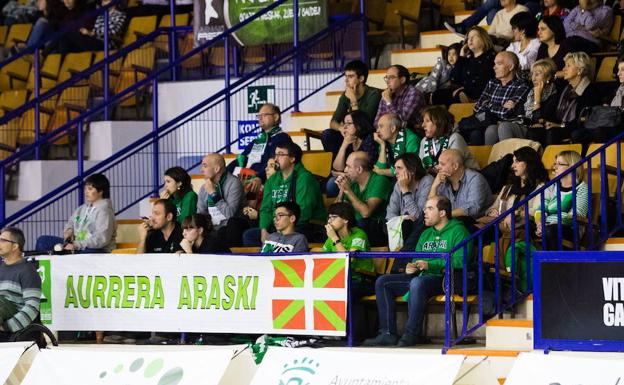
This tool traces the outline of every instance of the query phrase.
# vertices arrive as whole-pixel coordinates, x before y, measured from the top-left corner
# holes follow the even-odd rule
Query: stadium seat
[[[4,25],[0,25],[0,46],[4,46],[6,42],[8,31],[8,26]]]
[[[12,89],[25,89],[31,64],[25,57],[21,57],[0,68],[0,91],[4,91]]]
[[[19,121],[19,132],[17,140],[18,144],[25,145],[33,143],[35,139],[35,118],[36,112],[34,106],[23,113]],[[41,133],[44,134],[48,125],[50,117],[52,114],[58,98],[58,95],[54,95],[41,102],[39,116]],[[31,92],[29,100],[34,99],[34,92]],[[46,89],[41,89],[39,93],[43,94],[48,90]]]
[[[607,173],[607,181],[602,181],[600,173],[600,167],[602,163],[599,155],[592,159],[592,193],[602,191],[603,183],[607,183],[610,198],[616,196],[617,168],[617,144],[614,143],[605,149],[605,170]],[[621,156],[620,161],[620,170],[624,169],[624,143],[620,143],[620,152]],[[591,154],[602,146],[604,144],[591,144],[588,149],[587,155]],[[622,175],[622,180],[624,180],[624,175]]]
[[[455,103],[450,105],[448,110],[450,114],[454,117],[456,124],[463,118],[473,115],[475,103]]]
[[[157,16],[143,16],[139,17],[133,17],[130,21],[123,40],[123,46],[126,46],[134,42],[140,38],[152,32],[156,29],[157,20]]]
[[[480,168],[482,169],[490,163],[488,162],[493,145],[481,145],[479,146],[468,146],[468,149],[472,154],[479,165]]]
[[[617,60],[617,56],[607,56],[602,59],[600,66],[596,74],[596,82],[608,82],[615,81],[616,78],[613,72],[613,69]]]
[[[121,69],[124,58],[123,56],[109,64],[109,91],[112,91],[114,88]],[[96,94],[102,94],[104,85],[103,84],[103,69],[90,74],[92,75],[89,78],[89,84],[92,91]],[[97,51],[94,56],[93,63],[94,65],[100,62],[104,59],[104,51]],[[109,55],[113,55],[117,52],[114,50],[109,51]]]
[[[87,69],[91,65],[93,53],[91,52],[83,52],[79,53],[68,53],[64,58],[57,76],[55,77],[53,73],[47,74],[42,73],[43,77],[53,80],[58,84],[70,79],[75,74],[77,74]]]
[[[6,113],[19,107],[26,102],[27,94],[27,90],[10,90],[0,93],[0,118]]]
[[[56,85],[55,79],[58,78],[61,65],[61,54],[57,53],[47,55],[44,59],[40,71],[40,88],[45,89],[50,89]],[[26,87],[29,90],[34,90],[35,86],[35,76],[34,65],[29,72]]]
[[[541,154],[542,149],[540,143],[531,140],[525,139],[515,138],[511,138],[499,142],[494,145],[493,146],[488,159],[488,164],[499,160],[508,154],[512,153],[519,148],[526,146],[530,147],[537,151],[538,154]]]
[[[332,157],[332,152],[316,151],[307,151],[303,153],[301,161],[304,167],[313,174],[324,178],[329,177],[331,171]]]
[[[0,125],[0,160],[6,158],[11,155],[16,151],[17,145],[17,140],[19,129],[15,123],[9,122],[8,124]],[[4,183],[4,181],[1,182]]]
[[[160,56],[158,57],[166,56],[169,51],[169,39],[168,34],[163,34],[156,37],[154,41],[154,46],[158,52]],[[189,25],[190,20],[190,14],[186,13],[182,14],[175,14],[175,22],[176,26],[184,26]],[[159,23],[158,28],[165,28],[171,26],[171,15],[164,15],[161,19]],[[181,38],[178,38],[178,48],[182,40]]]
[[[10,28],[7,36],[5,42],[5,48],[12,48],[15,44],[20,42],[24,43],[27,42],[29,36],[33,26],[32,24],[13,24]]]
[[[89,86],[86,84],[79,86],[73,86],[63,90],[55,107],[49,122],[46,132],[49,133],[61,127],[70,121],[76,118],[79,114],[87,109],[88,98],[89,94]],[[56,146],[65,145],[71,149],[72,142],[69,137],[67,132],[60,134],[53,139]]]
[[[147,77],[154,67],[155,57],[155,48],[151,46],[145,46],[130,52],[124,60],[115,87],[115,93],[120,93],[134,84]],[[147,86],[141,89],[136,90],[136,94],[128,97],[121,101],[117,106],[126,107],[136,106],[138,115],[138,108],[146,94]]]
[[[544,166],[547,170],[551,169],[553,165],[555,160],[555,156],[559,153],[563,151],[575,151],[581,155],[582,149],[582,144],[561,144],[559,145],[548,145],[544,150],[542,157],[542,162]]]

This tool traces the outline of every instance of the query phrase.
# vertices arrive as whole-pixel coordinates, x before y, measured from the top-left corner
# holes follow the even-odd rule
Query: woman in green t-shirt
[[[325,226],[326,232],[328,238],[323,246],[323,251],[330,252],[343,252],[366,251],[370,250],[367,234],[361,229],[355,226],[356,223],[354,209],[350,204],[343,202],[339,202],[333,204],[328,207],[328,221]],[[376,274],[372,258],[352,258],[350,262],[351,274],[351,290],[352,298],[359,298],[374,293],[374,284]]]
[[[177,207],[177,222],[181,224],[185,218],[196,213],[198,196],[193,190],[190,176],[183,168],[175,166],[166,170],[164,177],[164,189],[160,196],[161,198],[170,200]]]

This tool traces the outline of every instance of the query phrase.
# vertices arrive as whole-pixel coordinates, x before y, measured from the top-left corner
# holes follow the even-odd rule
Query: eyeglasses
[[[398,78],[398,76],[394,75],[387,75],[383,77],[384,81],[389,82],[387,81],[393,80]]]
[[[275,153],[275,157],[288,156],[290,155],[287,153]]]
[[[4,238],[0,238],[0,242],[6,242],[14,244],[18,244],[16,243],[18,242]]]
[[[265,116],[273,115],[276,113],[259,113],[256,115],[257,119],[260,119],[264,117]]]
[[[274,215],[274,219],[278,220],[284,217],[289,217],[293,215],[291,214],[281,213],[277,213]]]
[[[333,214],[329,214],[328,217],[328,221],[332,221],[338,218],[340,218],[340,216],[338,215]]]

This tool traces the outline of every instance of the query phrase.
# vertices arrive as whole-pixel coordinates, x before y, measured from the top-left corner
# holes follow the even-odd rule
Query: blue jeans
[[[494,18],[496,13],[501,9],[500,0],[485,0],[483,4],[476,9],[472,14],[472,15],[465,19],[460,23],[464,29],[468,29],[473,26],[477,25],[485,17],[487,17],[487,24],[490,25]]]
[[[36,22],[33,27],[30,35],[27,41],[27,46],[33,46],[37,44],[41,41],[48,35],[54,33],[53,29],[50,25],[47,19],[40,17]]]
[[[429,298],[443,292],[442,287],[442,277],[426,276],[416,276],[404,274],[388,274],[379,277],[376,282],[375,287],[376,301],[378,309],[379,319],[379,329],[380,333],[389,333],[395,335],[397,334],[395,297],[403,295],[409,290],[409,298],[407,302],[408,310],[408,318],[405,329],[405,333],[417,336],[423,336],[423,326],[426,307]]]

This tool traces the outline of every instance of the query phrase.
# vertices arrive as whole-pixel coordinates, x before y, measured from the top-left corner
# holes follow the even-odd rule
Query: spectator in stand
[[[498,12],[503,6],[500,0],[485,0],[482,5],[477,8],[470,16],[459,23],[455,24],[444,22],[445,28],[463,38],[470,29],[471,28],[478,25],[485,16],[488,25],[492,24]],[[530,11],[534,15],[538,13],[540,9],[538,2],[532,1],[524,1],[522,0],[518,2],[525,5]]]
[[[620,84],[615,93],[614,97],[611,102],[610,105],[614,107],[624,107],[624,56],[619,56],[617,63],[617,76]]]
[[[419,80],[415,87],[423,93],[426,94],[430,94],[440,88],[445,88],[451,85],[451,73],[458,60],[460,53],[462,47],[460,43],[454,43],[442,50],[442,56],[438,58],[436,63],[431,72],[426,76]],[[432,100],[428,100],[429,104]]]
[[[319,184],[313,175],[301,164],[302,150],[297,144],[290,141],[278,144],[275,154],[276,162],[279,166],[277,171],[267,181],[264,187],[263,197],[259,215],[259,228],[251,228],[243,233],[243,242],[245,246],[250,247],[261,245],[267,238],[272,227],[273,216],[278,203],[285,201],[296,202],[300,208],[301,213],[297,218],[296,231],[305,235],[307,239],[313,242],[320,238],[320,223],[324,223],[327,217]]]
[[[301,211],[298,205],[295,202],[287,201],[276,204],[275,213],[273,217],[273,224],[276,231],[268,235],[261,249],[261,253],[304,253],[308,252],[308,243],[306,238],[303,234],[296,232],[296,224],[300,215]]]
[[[181,167],[176,166],[166,170],[164,178],[164,189],[160,195],[161,199],[169,199],[177,209],[176,216],[178,223],[182,223],[185,218],[197,212],[197,206],[198,196],[193,190],[193,188],[190,175]]]
[[[268,159],[275,157],[275,151],[278,146],[286,142],[291,142],[290,136],[286,133],[284,133],[279,125],[281,122],[281,112],[279,107],[270,103],[266,103],[260,109],[257,116],[261,132],[245,149],[242,153],[237,156],[236,162],[232,162],[228,165],[227,170],[235,174],[236,167],[240,167],[249,168],[256,172],[256,176],[244,181],[245,190],[251,193],[256,193],[261,190],[263,183],[267,180],[265,170]]]
[[[420,158],[412,153],[407,153],[402,155],[395,160],[395,167],[397,180],[392,191],[388,205],[386,209],[386,220],[389,221],[393,218],[403,216],[403,220],[401,223],[401,234],[404,240],[417,228],[420,227],[422,232],[422,213],[434,178],[426,172],[422,165]]]
[[[221,154],[211,153],[204,157],[201,164],[201,170],[204,176],[205,182],[201,187],[199,193],[197,207],[197,213],[210,215],[212,224],[219,233],[219,238],[229,246],[242,244],[242,231],[248,227],[234,229],[230,224],[230,219],[236,218],[240,215],[245,204],[245,196],[243,186],[239,179],[226,170],[225,160]]]
[[[428,300],[435,295],[442,294],[446,262],[445,258],[420,259],[416,258],[412,262],[407,264],[405,274],[387,274],[378,278],[375,285],[375,289],[379,318],[379,336],[364,341],[365,346],[393,346],[404,347],[427,343],[423,331],[424,319]],[[423,253],[436,253],[449,252],[471,235],[461,221],[454,219],[451,209],[451,203],[446,197],[434,195],[427,200],[424,212],[424,221],[427,228],[419,238],[415,251]],[[403,336],[399,339],[397,335],[397,330],[395,310],[395,298],[402,295],[407,298],[408,315]],[[452,253],[451,262],[453,269],[462,269],[464,265],[464,247]],[[469,244],[467,250],[468,254],[467,259],[471,260],[472,244]]]
[[[498,140],[498,125],[501,121],[518,116],[529,88],[526,82],[517,76],[519,68],[519,60],[515,54],[506,51],[499,53],[496,57],[494,66],[495,78],[489,81],[485,90],[474,107],[474,115],[459,122],[459,128],[460,132],[470,145],[495,144]]]
[[[612,9],[608,6],[603,4],[603,0],[579,0],[579,5],[573,9],[563,22],[567,36],[566,40],[572,52],[581,51],[591,54],[599,50],[601,43],[600,38],[608,36],[612,27],[614,18]]]
[[[545,16],[538,22],[538,38],[541,43],[536,58],[537,60],[550,58],[554,61],[557,70],[556,77],[563,77],[563,73],[562,71],[565,65],[564,58],[570,51],[568,47],[565,43],[565,30],[562,22],[560,18],[556,16]]]
[[[559,0],[543,0],[543,5],[542,12],[537,15],[537,20],[543,19],[544,17],[553,16],[559,17],[562,21],[569,14],[569,10],[563,6],[559,4]]]
[[[45,2],[45,0],[28,0],[24,3],[19,3],[15,0],[10,0],[2,9],[2,14],[4,18],[4,25],[8,26],[24,23],[30,24],[36,21],[39,9],[38,2]]]
[[[522,121],[512,122],[510,121],[500,122],[498,126],[498,137],[500,141],[511,138],[528,138],[539,141],[540,137],[543,133],[545,119],[555,116],[559,97],[554,79],[556,71],[555,63],[550,59],[541,59],[534,63],[531,70],[531,78],[533,87],[530,90],[525,101]],[[536,130],[537,134],[532,133]]]
[[[337,201],[347,201],[354,207],[357,226],[361,228],[368,234],[371,245],[375,247],[385,245],[387,240],[384,234],[386,206],[392,190],[392,186],[388,178],[382,176],[372,171],[371,163],[366,153],[361,151],[350,153],[346,163],[345,175],[338,177],[336,182],[340,189]]]
[[[328,220],[325,227],[327,238],[323,246],[323,252],[363,252],[370,251],[368,236],[363,230],[356,226],[355,213],[353,207],[349,204],[345,202],[336,202],[328,207]],[[369,258],[352,258],[350,263],[351,275],[351,298],[357,299],[374,293],[375,269],[373,259]]]
[[[492,193],[486,179],[477,171],[469,169],[464,166],[464,160],[461,153],[457,150],[453,149],[447,149],[439,156],[438,172],[436,177],[433,182],[429,195],[430,199],[438,195],[446,196],[450,201],[453,209],[452,216],[456,218],[464,217],[477,218],[481,217],[493,201]]]
[[[19,49],[23,49],[27,46],[29,47],[37,45],[45,38],[61,28],[61,23],[68,11],[69,11],[61,0],[38,0],[37,5],[38,9],[41,13],[41,15],[36,21],[27,40],[26,44],[20,43],[16,43],[16,47]]]
[[[425,136],[421,142],[418,154],[422,161],[422,165],[426,171],[435,176],[439,157],[443,151],[449,148],[456,149],[461,152],[465,161],[465,166],[472,169],[480,169],[473,155],[469,150],[464,138],[458,133],[454,131],[454,118],[444,106],[429,106],[423,112],[423,127]]]
[[[137,247],[137,254],[148,253],[174,253],[182,250],[181,243],[183,239],[183,234],[181,226],[176,220],[177,207],[170,200],[166,199],[160,199],[153,203],[152,210],[150,217],[144,219],[143,223],[138,226],[138,229],[140,241]]]
[[[45,251],[53,251],[55,244],[63,244],[63,249],[70,252],[93,253],[107,253],[115,249],[116,227],[115,215],[110,198],[110,183],[104,174],[93,174],[85,179],[84,195],[85,203],[76,209],[68,220],[63,231],[63,238],[55,236],[40,236],[36,243],[36,250]]]
[[[379,155],[375,164],[374,169],[375,173],[389,177],[394,177],[394,170],[391,166],[396,158],[405,153],[417,153],[420,145],[421,140],[420,136],[405,126],[399,115],[390,113],[382,116],[379,120],[376,132],[373,136],[374,140],[379,146]]]
[[[529,9],[523,5],[517,4],[516,0],[500,0],[502,9],[497,12],[488,30],[488,34],[498,39],[502,39],[508,42],[512,40],[514,36],[513,30],[513,26],[510,21],[511,21],[512,17],[519,13],[525,12],[529,12]]]
[[[104,38],[106,31],[104,20],[104,14],[99,14],[95,20],[94,27],[90,29],[83,27],[76,31],[71,31],[64,35],[60,42],[59,49],[60,53],[65,54],[71,52],[98,51],[104,49]],[[115,5],[109,8],[108,23],[108,37],[109,49],[116,49],[120,47],[122,42],[125,24],[126,24],[126,14]],[[107,6],[113,0],[101,0],[101,6]]]
[[[568,174],[560,180],[560,202],[557,198],[557,186],[553,185],[547,188],[544,192],[544,207],[541,206],[541,201],[537,200],[535,208],[536,235],[541,237],[544,230],[546,243],[545,250],[554,250],[558,249],[558,211],[560,206],[561,216],[561,220],[563,239],[572,240],[574,236],[573,231],[573,211],[575,205],[577,218],[586,218],[588,214],[589,197],[587,184],[583,180],[583,167],[581,166],[576,171],[576,199],[574,203],[572,172]],[[581,156],[577,153],[573,151],[563,151],[556,156],[555,162],[553,165],[553,173],[554,177],[560,176],[564,172],[581,160]],[[546,225],[544,229],[542,226],[542,221],[543,217]]]
[[[494,50],[494,45],[491,38],[483,28],[479,27],[474,27],[470,29],[465,42],[460,52],[460,56],[457,63],[451,73],[451,78],[454,86],[449,88],[439,89],[432,94],[432,104],[443,104],[447,106],[454,103],[464,103],[477,100],[485,88],[489,80],[494,77],[493,67],[496,54]]]
[[[387,87],[382,93],[374,123],[376,128],[381,117],[389,113],[393,113],[398,115],[408,128],[415,128],[419,126],[421,118],[420,114],[421,110],[425,105],[424,97],[421,91],[409,85],[410,75],[408,69],[401,65],[393,65],[388,68],[384,77]]]
[[[593,66],[589,55],[583,52],[576,52],[565,55],[565,66],[563,72],[563,78],[568,83],[560,92],[555,116],[544,117],[544,129],[532,129],[527,138],[541,142],[543,146],[562,143],[564,139],[572,138],[573,143],[577,139],[583,139],[580,135],[576,139],[572,134],[578,127],[578,118],[583,108],[601,104],[601,92],[598,85],[590,81],[594,75]]]
[[[536,59],[538,50],[540,46],[540,41],[536,38],[538,21],[529,12],[522,12],[513,16],[510,21],[513,34],[513,42],[507,47],[507,51],[514,53],[518,57],[520,65],[520,70],[528,72]]]
[[[182,250],[178,253],[197,254],[229,253],[229,249],[225,245],[223,240],[213,235],[213,225],[209,214],[194,214],[185,218],[181,225],[182,229],[183,239],[180,244]]]
[[[25,238],[23,233],[20,229],[13,227],[6,227],[0,231],[0,255],[2,259],[0,266],[0,342],[7,342],[11,334],[22,330],[38,318],[41,294],[41,279],[34,266],[23,257]]]
[[[63,18],[59,21],[57,25],[59,29],[71,24],[75,26],[75,30],[80,30],[82,27],[88,30],[92,30],[94,25],[94,19],[87,16],[92,10],[91,5],[85,0],[62,0],[67,10],[67,11],[63,13]],[[57,40],[50,42],[46,47],[44,51],[44,56],[52,52],[60,52],[62,40],[64,39],[61,38]]]
[[[348,155],[355,151],[364,151],[369,155],[369,159],[377,159],[378,155],[378,148],[373,137],[374,129],[371,122],[367,119],[366,114],[361,111],[353,111],[345,115],[341,130],[343,138],[340,148],[334,158],[332,165],[332,176],[328,181],[326,185],[326,192],[329,197],[335,197],[339,190],[335,182],[336,177],[344,174],[345,163]]]
[[[359,60],[354,60],[346,64],[344,71],[346,87],[344,93],[340,96],[337,107],[330,121],[330,129],[323,131],[322,141],[325,151],[331,151],[335,159],[341,146],[344,137],[343,122],[346,122],[347,115],[352,112],[359,111],[368,123],[368,125],[372,125],[373,119],[375,118],[381,97],[381,90],[366,85],[369,70],[367,65]]]

